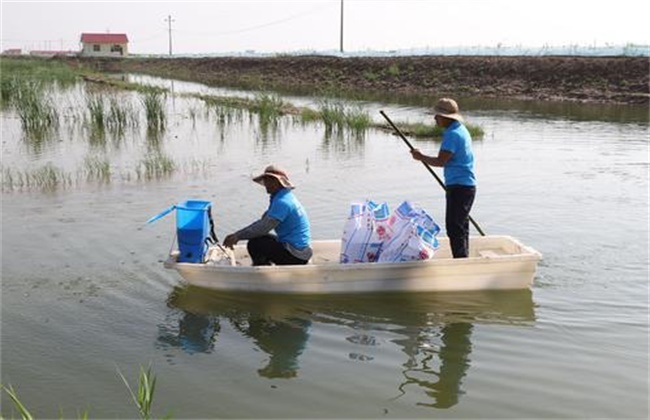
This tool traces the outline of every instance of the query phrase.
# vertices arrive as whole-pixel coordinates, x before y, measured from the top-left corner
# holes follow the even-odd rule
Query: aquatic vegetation
[[[109,183],[113,181],[152,180],[170,176],[175,173],[198,172],[207,173],[206,164],[180,165],[163,153],[166,139],[177,133],[166,133],[167,126],[182,127],[167,110],[169,90],[127,82],[116,78],[88,73],[83,77],[86,81],[65,93],[45,80],[55,80],[38,71],[26,71],[25,75],[17,73],[17,66],[11,75],[3,74],[0,78],[0,93],[3,107],[19,117],[23,140],[29,153],[35,157],[38,168],[27,165],[2,170],[2,191],[39,189],[53,190],[72,185],[81,185],[85,182]],[[188,100],[180,108],[196,130],[198,117],[215,122],[222,128],[228,125],[257,125],[251,133],[259,142],[265,142],[272,136],[281,137],[281,122],[301,124],[324,123],[324,140],[335,150],[359,151],[368,129],[387,130],[386,126],[373,121],[363,103],[341,99],[343,92],[335,93],[325,90],[315,108],[299,107],[285,101],[279,94],[263,91],[251,96],[221,96],[182,92],[175,97]],[[77,162],[69,174],[51,163],[43,162],[53,153],[58,153],[57,143],[69,144],[69,139],[88,139],[90,156]],[[112,167],[107,156],[115,151],[107,149],[109,139],[117,146],[131,148],[145,147],[146,157],[132,156],[123,165]],[[434,125],[397,123],[406,134],[422,138],[441,138],[442,130]],[[467,124],[473,138],[482,138],[483,130],[479,127]],[[382,71],[398,75],[409,70],[395,66]],[[134,143],[125,143],[127,130],[132,130]],[[223,140],[230,134],[222,129],[215,134]],[[36,60],[39,68],[46,68],[48,61]],[[138,130],[143,123],[147,124],[145,134]],[[118,89],[134,91],[138,93],[127,93]]]
[[[16,409],[21,416],[23,420],[31,420],[34,418],[29,411],[20,400],[16,392],[12,386],[7,387],[0,385],[0,388],[4,389],[7,394],[11,399]]]
[[[173,173],[176,169],[176,165],[173,160],[159,153],[154,153],[141,160],[136,167],[136,175],[138,179],[144,179],[146,180],[163,178]]]
[[[395,123],[403,134],[412,136],[418,138],[437,138],[441,139],[444,131],[442,128],[434,124],[416,123],[401,123]],[[473,139],[481,139],[484,135],[484,131],[480,126],[466,123],[465,125]],[[390,127],[384,126],[382,127],[387,129]],[[392,128],[390,128],[391,132]]]
[[[330,131],[334,129],[341,130],[348,129],[357,133],[365,131],[371,124],[371,117],[360,107],[353,107],[347,106],[342,102],[325,99],[320,102],[319,107],[319,112],[321,119],[325,124],[326,131]]]
[[[260,93],[253,99],[234,97],[223,97],[208,95],[189,95],[203,101],[209,109],[213,110],[220,125],[225,125],[226,123],[241,122],[243,118],[243,111],[247,111],[252,115],[257,115],[261,126],[277,122],[278,118],[288,113],[287,105],[277,95],[264,93]]]
[[[214,115],[219,126],[223,126],[234,123],[242,123],[244,115],[244,110],[240,108],[235,108],[224,105],[221,105],[215,102],[208,104],[206,101],[206,103]]]
[[[15,99],[18,98],[21,87],[21,80],[16,77],[0,77],[0,96],[2,107],[5,108],[9,107],[13,104]]]
[[[76,83],[79,79],[79,74],[71,67],[64,62],[56,60],[42,58],[10,57],[3,57],[0,61],[0,79],[13,78],[36,80],[44,82],[56,82],[60,86],[64,86]]]
[[[89,95],[86,100],[86,105],[89,112],[89,118],[90,126],[95,130],[100,131],[104,131],[105,125],[105,119],[104,102],[103,97],[96,95]]]
[[[148,420],[152,418],[153,401],[157,379],[150,366],[146,370],[140,365],[137,392],[134,391],[128,381],[121,372],[117,369],[118,374],[128,390],[134,403],[138,409],[140,418],[144,420]],[[9,385],[9,387],[0,384],[0,390],[4,390],[11,400],[16,410],[23,420],[33,420],[33,416],[19,397],[13,386]],[[89,419],[89,412],[86,410],[79,414],[79,419]],[[164,418],[171,418],[169,415]],[[63,418],[62,412],[60,417]]]
[[[106,158],[94,156],[92,157],[86,157],[84,161],[84,172],[87,180],[94,180],[106,183],[110,182],[111,177],[110,162]]]
[[[278,118],[284,114],[283,109],[284,103],[278,95],[265,93],[260,93],[256,95],[251,108],[251,111],[257,113],[261,124],[275,122]]]
[[[359,106],[354,108],[349,108],[346,112],[346,126],[356,132],[361,132],[366,130],[371,124],[371,119],[368,113]]]
[[[141,419],[147,420],[151,418],[151,412],[156,383],[156,376],[151,371],[151,367],[149,366],[146,371],[141,365],[138,383],[137,394],[134,392],[126,379],[118,369],[118,373],[128,390],[134,402],[138,408]]]
[[[303,122],[311,122],[320,121],[321,119],[321,115],[319,111],[308,108],[302,108],[300,111],[299,120]]]
[[[97,138],[102,138],[105,131],[107,131],[111,134],[120,137],[124,134],[127,128],[135,128],[139,126],[137,113],[128,102],[124,103],[114,96],[110,96],[107,101],[103,95],[94,94],[87,97],[86,102],[86,106],[89,116],[88,120],[91,131]]]
[[[108,113],[106,119],[107,125],[113,132],[121,134],[128,128],[137,128],[139,124],[137,111],[132,108],[129,103],[124,103],[115,97],[109,97],[109,104]]]
[[[60,187],[72,185],[72,176],[49,162],[41,167],[30,171],[14,171],[9,168],[3,168],[3,173],[2,186],[3,190],[10,191],[16,189],[30,189],[34,188],[41,189],[45,191],[53,191]]]
[[[165,108],[166,94],[155,90],[150,90],[145,92],[141,100],[145,110],[145,115],[148,129],[160,131],[164,131],[166,122],[166,113]]]
[[[50,130],[57,128],[59,123],[59,117],[58,112],[51,97],[46,92],[41,82],[37,81],[23,81],[18,84],[16,95],[12,100],[20,119],[23,130],[28,134],[42,135]]]

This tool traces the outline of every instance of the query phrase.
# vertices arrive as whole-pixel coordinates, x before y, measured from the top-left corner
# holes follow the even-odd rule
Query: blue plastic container
[[[211,205],[210,201],[191,200],[187,200],[176,205],[176,213],[177,235],[178,243],[180,254],[178,258],[178,262],[202,263],[208,248],[206,239],[210,237],[210,230],[209,213]]]

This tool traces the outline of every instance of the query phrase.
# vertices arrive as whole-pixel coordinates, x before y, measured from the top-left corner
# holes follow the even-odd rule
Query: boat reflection
[[[346,340],[354,345],[375,346],[382,340],[393,344],[407,357],[398,368],[401,376],[397,380],[395,400],[407,395],[418,395],[418,405],[444,409],[456,405],[464,392],[462,383],[471,365],[472,333],[477,324],[494,324],[525,326],[534,324],[535,316],[532,294],[529,290],[481,292],[315,296],[276,295],[245,293],[225,293],[189,286],[178,286],[169,295],[168,304],[172,312],[181,314],[177,326],[161,328],[158,340],[161,344],[177,346],[190,353],[198,351],[212,352],[220,329],[220,324],[227,323],[243,336],[252,339],[257,347],[269,356],[267,365],[258,369],[258,375],[269,378],[291,378],[299,375],[299,357],[304,353],[311,331],[327,324],[352,329]],[[348,358],[357,361],[373,361],[372,355],[349,351]]]

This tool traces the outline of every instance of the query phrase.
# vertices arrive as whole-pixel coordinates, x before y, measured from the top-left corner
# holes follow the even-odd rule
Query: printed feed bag
[[[344,226],[341,244],[340,263],[376,262],[380,253],[387,227],[389,212],[387,203],[378,204],[367,199],[364,203],[352,203],[350,214]]]
[[[438,246],[437,235],[441,230],[435,221],[425,210],[414,206],[409,201],[405,201],[394,211],[389,220],[389,235],[382,247],[378,262],[395,262],[426,259],[432,258]]]

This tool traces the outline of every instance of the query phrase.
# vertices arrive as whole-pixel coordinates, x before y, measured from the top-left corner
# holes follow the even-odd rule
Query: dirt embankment
[[[549,56],[542,57],[464,56],[360,57],[345,58],[325,56],[281,56],[256,58],[242,57],[189,58],[75,59],[75,64],[94,68],[103,71],[136,72],[214,85],[258,89],[274,89],[304,93],[332,92],[377,93],[396,95],[414,95],[437,97],[445,95],[461,97],[474,96],[509,99],[566,101],[573,102],[646,105],[650,103],[650,60],[646,57],[571,57]]]

